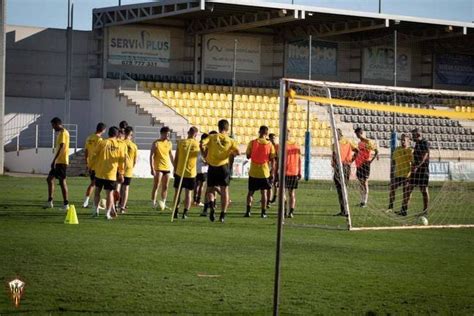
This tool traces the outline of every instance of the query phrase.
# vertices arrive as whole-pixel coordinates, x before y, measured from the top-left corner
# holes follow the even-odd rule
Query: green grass
[[[33,314],[164,314],[168,313],[189,314],[271,314],[273,289],[276,222],[275,214],[264,220],[255,216],[249,219],[242,218],[245,197],[246,181],[233,180],[231,188],[233,202],[226,224],[212,223],[198,216],[199,209],[193,207],[190,219],[170,222],[169,214],[149,210],[150,180],[133,180],[129,213],[113,221],[89,217],[89,210],[78,208],[80,225],[63,225],[64,212],[41,209],[46,193],[46,185],[43,178],[24,178],[0,177],[0,276],[4,283],[17,276],[26,282],[26,290],[19,309],[13,308],[6,289],[0,297],[0,314],[23,312]],[[439,314],[472,315],[474,311],[474,262],[473,229],[354,232],[285,226],[282,258],[281,313],[286,314],[393,314],[397,315]],[[331,214],[336,207],[335,193],[322,184],[303,184],[299,193],[301,203],[297,211],[309,213],[308,206]],[[70,178],[69,183],[72,203],[80,205],[87,181],[83,178]],[[345,225],[343,220],[325,215],[328,219],[325,224]],[[306,220],[311,221],[319,215],[311,214]],[[464,206],[472,213],[472,204]],[[305,223],[304,215],[298,221]]]

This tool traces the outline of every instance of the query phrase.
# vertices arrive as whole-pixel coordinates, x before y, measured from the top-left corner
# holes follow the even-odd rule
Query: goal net
[[[474,132],[474,92],[465,92],[364,85],[291,79],[282,79],[280,90],[280,107],[280,157],[290,157],[287,147],[291,147],[305,134],[307,146],[300,142],[301,156],[307,158],[302,165],[310,171],[307,181],[301,179],[296,187],[297,177],[284,176],[291,168],[287,159],[280,159],[279,172],[285,187],[296,192],[296,206],[289,197],[284,205],[287,215],[292,207],[292,214],[285,220],[285,224],[357,230],[447,227],[474,227]]]

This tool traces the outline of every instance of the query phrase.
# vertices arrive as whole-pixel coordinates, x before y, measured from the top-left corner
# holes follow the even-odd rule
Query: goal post
[[[281,142],[292,139],[300,146],[302,158],[306,153],[305,143],[311,145],[310,181],[301,181],[296,186],[297,201],[293,217],[285,220],[285,225],[291,225],[355,230],[456,227],[474,227],[474,216],[470,210],[474,200],[474,132],[474,92],[468,92],[366,85],[293,79],[282,79],[280,96],[289,96],[288,105],[284,106],[285,98],[280,99],[280,157],[284,158],[286,152]],[[280,158],[279,173],[283,181],[296,181],[291,177],[285,177],[285,166]],[[306,139],[306,116],[311,120],[310,141]],[[287,200],[281,208],[284,215],[290,207]]]

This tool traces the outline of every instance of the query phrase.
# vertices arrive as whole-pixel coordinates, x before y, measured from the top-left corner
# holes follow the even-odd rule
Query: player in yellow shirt
[[[96,155],[96,179],[95,183],[96,187],[95,194],[95,200],[96,210],[94,215],[99,216],[99,208],[100,194],[103,188],[106,192],[107,198],[106,208],[107,212],[106,215],[107,219],[112,219],[115,215],[113,209],[114,200],[113,193],[117,187],[117,182],[122,183],[124,179],[125,165],[125,153],[117,138],[119,134],[119,129],[114,126],[109,128],[108,134],[109,138],[98,142],[95,148],[94,154]]]
[[[270,175],[270,164],[271,166],[271,170],[275,170],[275,149],[272,143],[268,140],[266,138],[268,134],[268,126],[261,126],[259,130],[259,137],[249,142],[246,152],[247,159],[251,160],[248,183],[247,206],[245,216],[250,218],[254,192],[260,190],[261,192],[261,218],[267,218],[266,210],[268,205],[267,199],[268,197],[267,191],[271,189]]]
[[[53,208],[54,184],[54,178],[58,179],[63,198],[63,210],[67,210],[69,206],[68,199],[68,189],[66,181],[67,167],[69,163],[69,142],[70,140],[69,133],[63,126],[61,119],[55,116],[51,121],[52,128],[58,133],[56,140],[56,145],[55,154],[51,164],[51,169],[46,180],[48,185],[48,200],[44,208]]]
[[[121,186],[120,197],[120,201],[119,206],[121,213],[125,213],[127,206],[128,199],[129,193],[129,189],[133,175],[133,170],[135,166],[137,161],[137,157],[138,149],[136,144],[132,141],[133,135],[133,129],[131,126],[127,126],[124,130],[125,139],[124,142],[126,146],[125,167],[124,181]]]
[[[200,150],[199,142],[195,139],[198,132],[197,128],[193,126],[189,130],[187,139],[178,142],[176,152],[173,164],[174,170],[174,187],[175,189],[174,200],[178,202],[173,214],[174,218],[178,218],[180,198],[182,190],[185,189],[184,208],[182,218],[186,220],[192,201],[192,191],[194,190],[197,171],[197,161]],[[179,184],[182,177],[182,183],[178,193]]]
[[[127,145],[125,141],[125,128],[128,127],[128,123],[125,121],[121,121],[119,125],[119,133],[117,139],[118,142],[121,149],[125,154],[126,156],[127,152]],[[113,211],[117,214],[116,209],[118,211],[121,198],[121,191],[122,183],[117,183],[116,188],[113,193],[114,200],[113,207]]]
[[[390,186],[389,203],[388,210],[389,212],[393,210],[393,204],[395,200],[395,191],[399,186],[403,186],[403,192],[405,192],[411,172],[413,157],[413,149],[409,145],[409,139],[406,134],[401,134],[400,142],[401,142],[400,146],[396,148],[393,153],[392,158],[394,169],[394,175],[391,182]]]
[[[230,181],[229,157],[238,155],[239,153],[237,143],[228,136],[229,126],[229,122],[226,120],[220,120],[218,123],[218,127],[219,133],[210,135],[201,144],[202,153],[209,165],[208,174],[208,185],[206,193],[208,197],[208,204],[211,210],[209,217],[211,221],[215,221],[215,191],[216,187],[220,187],[222,203],[221,204],[221,209],[220,220],[223,224],[229,203],[229,192],[228,188]]]
[[[94,168],[95,161],[95,157],[92,155],[95,147],[98,141],[102,140],[102,135],[107,127],[103,122],[98,123],[96,128],[96,132],[88,136],[85,142],[84,150],[87,169],[90,179],[90,183],[86,191],[85,198],[83,205],[84,209],[88,207],[90,197],[95,187],[95,166]]]
[[[170,140],[170,130],[167,126],[160,128],[160,138],[153,142],[150,152],[150,163],[151,173],[154,177],[153,187],[151,195],[152,207],[156,209],[156,201],[157,191],[161,184],[161,200],[157,201],[161,210],[165,210],[165,206],[167,195],[169,176],[174,158],[172,152],[172,144]]]

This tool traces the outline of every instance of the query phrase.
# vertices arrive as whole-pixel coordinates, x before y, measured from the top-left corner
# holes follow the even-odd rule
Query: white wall
[[[54,154],[51,148],[39,148],[37,154],[35,149],[29,149],[20,151],[18,156],[16,152],[5,152],[5,167],[8,171],[13,172],[27,173],[38,174],[48,174],[50,170],[50,166],[52,161],[54,157]],[[74,149],[70,149],[69,155],[74,153]]]

